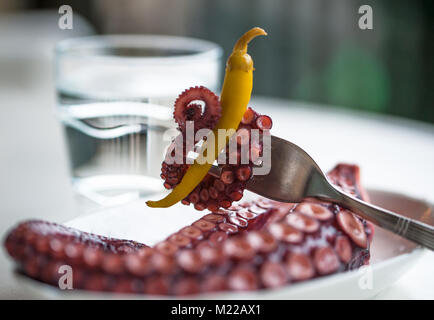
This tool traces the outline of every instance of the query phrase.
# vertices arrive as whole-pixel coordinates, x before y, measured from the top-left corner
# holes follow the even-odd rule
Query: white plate
[[[358,270],[333,275],[285,287],[277,290],[267,290],[245,293],[224,293],[200,295],[188,298],[209,299],[366,299],[374,296],[397,280],[424,254],[425,250],[408,241],[381,229],[376,228],[371,249],[371,265]],[[65,225],[77,228],[81,230],[118,238],[130,239],[151,245],[199,218],[200,214],[190,207],[180,205],[167,209],[149,209],[141,199],[126,205],[102,210],[72,220]],[[418,219],[423,219],[429,223],[433,224],[432,207],[422,201],[394,193],[370,190],[369,194],[373,203]],[[120,298],[156,298],[150,296],[146,296],[91,293],[77,290],[65,292],[18,275],[17,280],[38,298],[79,299]],[[248,198],[254,197],[249,193]]]

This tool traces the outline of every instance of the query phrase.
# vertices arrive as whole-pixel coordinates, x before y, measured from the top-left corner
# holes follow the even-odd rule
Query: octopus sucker
[[[96,235],[53,223],[37,220],[25,221],[10,231],[5,240],[5,246],[9,255],[13,258],[21,272],[32,278],[57,287],[59,276],[58,270],[63,265],[71,265],[73,272],[73,288],[86,290],[159,295],[191,295],[205,292],[251,290],[279,287],[360,267],[369,261],[369,245],[372,234],[372,227],[352,213],[336,205],[308,199],[299,204],[288,204],[260,198],[254,201],[244,202],[206,214],[196,221],[174,233],[152,247],[132,240],[117,239]],[[356,174],[358,167],[347,165],[343,167],[339,165],[328,174],[338,181],[344,178],[345,186],[364,194]]]

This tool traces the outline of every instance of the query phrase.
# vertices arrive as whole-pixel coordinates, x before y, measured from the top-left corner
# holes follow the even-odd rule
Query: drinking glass
[[[216,92],[219,88],[221,55],[223,50],[214,43],[197,39],[167,36],[141,35],[110,35],[70,39],[59,42],[56,48],[56,68],[57,114],[64,128],[70,162],[72,181],[75,190],[81,195],[101,205],[112,205],[122,203],[138,197],[163,190],[160,176],[160,168],[165,150],[170,142],[168,130],[176,128],[172,118],[174,101],[183,90],[192,86],[204,86]]]

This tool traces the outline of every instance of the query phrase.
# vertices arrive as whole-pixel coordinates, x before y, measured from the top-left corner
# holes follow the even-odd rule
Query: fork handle
[[[363,218],[381,227],[405,238],[430,249],[434,251],[434,227],[416,220],[408,218],[393,212],[365,202],[349,195],[339,190],[333,186],[329,186],[334,190],[330,190],[329,194],[319,197],[323,200],[336,203],[348,209]]]

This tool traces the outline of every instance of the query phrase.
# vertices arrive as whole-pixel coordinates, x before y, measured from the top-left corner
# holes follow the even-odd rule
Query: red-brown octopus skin
[[[336,205],[308,199],[300,204],[284,204],[265,199],[253,201],[208,213],[191,225],[183,228],[152,247],[132,241],[107,238],[48,222],[33,220],[22,223],[8,233],[4,246],[21,271],[30,277],[57,287],[60,275],[57,271],[61,265],[71,265],[73,272],[73,288],[77,289],[158,295],[182,295],[231,290],[238,291],[280,287],[285,285],[360,267],[369,262],[369,245],[373,231],[371,226],[348,211]],[[365,194],[359,183],[358,167],[350,165],[338,165],[328,176],[346,191],[358,196]]]
[[[226,159],[230,160],[229,163],[219,165],[223,171],[219,179],[208,174],[187,197],[181,201],[185,205],[193,205],[196,210],[201,211],[207,209],[214,212],[220,208],[229,208],[234,201],[238,201],[242,198],[245,187],[252,174],[254,165],[260,159],[263,149],[261,138],[252,134],[252,129],[257,129],[260,135],[267,134],[272,127],[272,119],[266,115],[260,115],[251,108],[248,108],[244,115],[233,139],[236,139],[236,150],[230,150],[229,143],[225,151]],[[193,146],[187,146],[186,141],[187,137],[186,133],[187,121],[194,121],[194,135],[201,129],[205,128],[213,130],[221,114],[221,109],[218,97],[206,87],[193,87],[186,90],[176,99],[174,107],[174,119],[178,125],[179,135],[173,142],[169,148],[165,159],[162,164],[161,173],[165,189],[173,189],[180,183],[189,166],[186,161],[187,154]],[[174,152],[182,146],[182,162],[172,163],[177,154]],[[198,101],[202,101],[204,105],[203,113]]]

